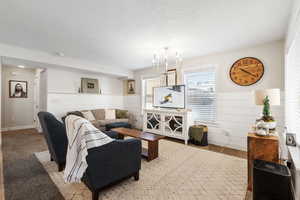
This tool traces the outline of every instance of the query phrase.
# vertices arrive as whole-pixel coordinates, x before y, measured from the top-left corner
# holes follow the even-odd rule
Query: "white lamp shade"
[[[258,105],[263,105],[263,102],[266,96],[268,96],[269,101],[270,105],[280,105],[280,89],[268,89],[264,90],[255,90],[254,94],[255,98],[255,104]]]

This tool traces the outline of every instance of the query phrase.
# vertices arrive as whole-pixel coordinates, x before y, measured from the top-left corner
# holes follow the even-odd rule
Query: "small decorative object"
[[[261,117],[256,121],[262,121],[265,123],[263,128],[267,129],[268,134],[270,129],[271,132],[274,132],[276,127],[276,122],[273,116],[271,116],[270,106],[279,105],[280,105],[280,89],[267,89],[265,90],[256,90],[255,93],[255,101],[256,105],[263,105],[263,108],[262,117]]]
[[[260,129],[256,131],[256,134],[262,136],[267,136],[268,134],[268,132],[264,129]]]
[[[256,124],[255,125],[255,130],[256,130],[255,132],[256,134],[261,136],[265,136],[269,134],[269,129],[267,127],[267,123],[262,120],[257,120]]]
[[[27,98],[28,88],[27,81],[20,81],[14,80],[10,80],[9,83],[9,97],[12,98]]]
[[[99,83],[98,79],[85,78],[81,78],[81,92],[84,93],[99,94],[99,92],[100,94]]]
[[[170,86],[177,85],[177,70],[175,69],[170,69],[172,70],[168,70],[167,75],[167,86]]]
[[[290,133],[286,133],[286,145],[292,146],[296,146],[297,145],[296,140],[296,134]]]
[[[189,137],[189,142],[190,142],[197,145],[203,146],[207,146],[208,144],[207,136],[208,130],[207,126],[205,125],[194,125],[190,127],[189,128],[189,133],[188,131]]]
[[[127,83],[127,94],[135,94],[135,80],[128,80]]]
[[[259,59],[251,57],[246,57],[236,61],[232,66],[230,70],[230,77],[233,82],[241,86],[248,86],[254,84],[260,80],[263,76],[264,72],[264,66],[262,62]]]

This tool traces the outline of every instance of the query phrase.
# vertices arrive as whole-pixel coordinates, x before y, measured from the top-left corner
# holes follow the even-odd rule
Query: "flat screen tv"
[[[177,108],[184,109],[185,107],[185,85],[175,85],[177,86],[161,87],[157,87],[153,89],[153,96],[154,94],[153,101],[153,105],[154,107],[167,108]]]

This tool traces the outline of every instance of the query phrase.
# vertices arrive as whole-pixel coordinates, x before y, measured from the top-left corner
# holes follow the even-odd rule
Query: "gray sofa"
[[[131,124],[131,116],[127,110],[115,109],[114,109],[116,113],[115,119],[106,119],[105,113],[105,109],[93,109],[89,110],[84,110],[69,112],[70,113],[75,113],[79,114],[83,112],[91,111],[95,119],[95,120],[90,122],[97,128],[102,131],[106,130],[106,125],[119,122],[123,122]],[[84,117],[83,114],[82,117]]]

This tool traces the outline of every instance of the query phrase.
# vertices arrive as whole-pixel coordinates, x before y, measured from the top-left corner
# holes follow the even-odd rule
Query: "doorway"
[[[41,86],[44,87],[46,80],[45,81],[46,76],[44,75],[45,71],[44,69],[34,67],[4,63],[2,64],[1,85],[2,83],[1,97],[2,106],[1,119],[1,130],[6,131],[35,128],[39,131],[41,130],[39,122],[37,118],[37,114],[40,110],[40,104],[44,104],[45,98],[41,99],[41,93],[45,95],[45,91],[41,92]]]

